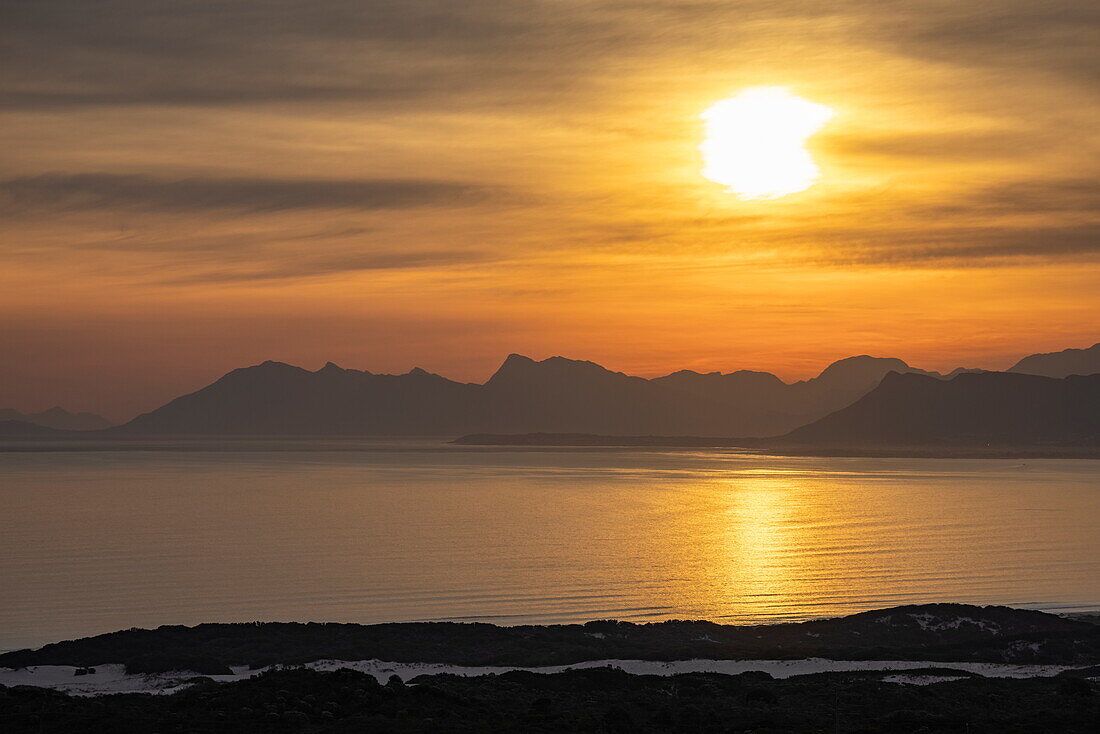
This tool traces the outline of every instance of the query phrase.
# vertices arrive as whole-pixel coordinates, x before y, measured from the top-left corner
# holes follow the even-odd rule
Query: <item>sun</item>
[[[701,174],[726,188],[742,200],[773,199],[808,189],[821,176],[820,171],[805,147],[806,140],[823,126],[834,114],[830,108],[799,97],[780,87],[747,88],[737,95],[716,103],[703,113],[706,136],[700,147],[705,164]]]

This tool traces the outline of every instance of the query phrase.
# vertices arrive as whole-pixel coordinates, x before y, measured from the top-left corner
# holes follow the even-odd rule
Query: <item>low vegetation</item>
[[[607,667],[545,675],[517,672],[471,678],[448,675],[419,676],[407,685],[395,679],[382,686],[372,676],[347,669],[326,673],[305,669],[275,670],[241,682],[222,684],[198,681],[193,687],[173,695],[119,694],[94,698],[71,697],[45,688],[0,688],[0,728],[10,733],[35,732],[76,734],[105,731],[121,734],[159,732],[602,732],[755,732],[936,733],[1095,732],[1100,721],[1100,701],[1095,684],[1081,678],[989,679],[974,676],[923,686],[881,682],[882,673],[826,674],[775,680],[760,672],[738,675],[690,674],[667,677],[630,675]]]

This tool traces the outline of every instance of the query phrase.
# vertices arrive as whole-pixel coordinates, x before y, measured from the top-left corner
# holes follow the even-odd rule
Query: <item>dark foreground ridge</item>
[[[584,624],[504,627],[478,623],[397,623],[370,625],[331,623],[253,623],[165,626],[152,630],[133,629],[0,655],[0,667],[125,664],[131,672],[151,673],[184,670],[207,674],[228,673],[228,666],[245,665],[256,668],[277,664],[300,664],[323,659],[437,663],[474,666],[544,666],[613,659],[670,660],[703,659],[793,659],[821,657],[839,660],[916,660],[923,661],[1100,665],[1100,626],[1041,612],[1007,607],[934,604],[899,607],[804,623],[755,626],[724,625],[702,621],[674,621],[638,624],[618,621],[595,621]]]
[[[237,683],[217,684],[199,678],[193,687],[167,697],[133,693],[81,699],[43,688],[0,686],[0,725],[8,732],[71,733],[228,732],[667,732],[751,732],[937,733],[1095,732],[1100,721],[1100,701],[1095,684],[1084,678],[989,679],[958,672],[932,669],[918,672],[961,677],[921,687],[890,682],[880,673],[818,674],[775,680],[763,672],[737,675],[686,674],[669,677],[631,675],[608,667],[546,675],[516,672],[467,678],[450,675],[419,676],[406,684],[397,679],[381,686],[373,676],[348,669],[325,673],[304,669],[274,670]]]
[[[484,624],[210,624],[125,631],[0,655],[0,666],[64,664],[86,666],[123,662],[131,674],[193,669],[192,686],[171,695],[132,693],[83,698],[36,686],[0,687],[0,727],[6,732],[506,732],[797,732],[930,733],[1095,732],[1100,721],[1100,699],[1094,679],[1100,672],[1100,625],[1033,611],[949,604],[902,606],[806,623],[746,627],[682,621],[647,624],[605,621],[576,625],[501,627]],[[373,675],[345,668],[326,673],[293,665],[321,659],[529,666],[613,659],[661,660],[803,658],[813,655],[838,659],[1071,664],[1083,667],[1045,678],[989,678],[970,672],[930,666],[901,672],[868,671],[803,675],[777,680],[766,673],[633,675],[611,666],[546,674],[518,671],[472,677],[441,673],[380,684]],[[268,666],[283,663],[248,679],[219,684],[204,675],[226,674],[228,665]]]

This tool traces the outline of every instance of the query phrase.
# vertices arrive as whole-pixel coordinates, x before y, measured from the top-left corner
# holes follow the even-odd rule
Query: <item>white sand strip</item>
[[[929,685],[935,683],[959,680],[963,679],[963,676],[938,675],[888,675],[881,678],[882,682],[910,685]]]
[[[554,673],[566,670],[613,666],[629,673],[666,676],[684,673],[710,673],[737,674],[753,671],[765,672],[778,679],[816,673],[866,671],[904,671],[930,667],[964,671],[988,677],[1026,678],[1052,676],[1075,667],[1058,665],[1020,665],[960,662],[952,663],[920,661],[838,661],[816,658],[795,660],[691,660],[667,662],[634,660],[597,660],[568,665],[539,667],[518,667],[502,666],[480,667],[425,663],[398,663],[375,660],[353,661],[321,660],[305,665],[320,672],[348,668],[372,675],[382,683],[395,675],[406,681],[418,676],[445,673],[463,676],[475,676],[520,670],[538,673]],[[95,665],[95,673],[75,677],[74,666],[33,666],[18,669],[0,668],[0,684],[8,686],[23,685],[49,687],[76,695],[97,695],[126,692],[173,693],[187,686],[186,679],[196,677],[195,673],[183,672],[154,675],[126,675],[122,664]],[[244,666],[236,666],[232,675],[206,676],[214,680],[226,682],[251,677],[267,669],[251,670]],[[923,682],[954,679],[950,676],[888,676],[882,680],[900,683],[917,683],[913,678],[921,678]]]

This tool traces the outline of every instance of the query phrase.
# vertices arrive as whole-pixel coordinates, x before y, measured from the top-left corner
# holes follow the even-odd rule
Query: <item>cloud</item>
[[[362,253],[339,254],[320,257],[300,257],[239,269],[231,267],[222,267],[156,281],[166,285],[177,285],[229,283],[299,279],[355,272],[404,269],[449,267],[483,263],[492,259],[492,254],[482,251],[443,250],[429,251]]]
[[[1100,31],[1100,5],[1090,0],[992,0],[980,3],[957,2],[930,4],[912,4],[910,12],[895,14],[893,9],[876,20],[877,39],[907,54],[929,60],[945,61],[961,66],[995,68],[1020,72],[1042,71],[1087,84],[1088,91],[1100,76],[1100,57],[1096,54],[1097,35]]]
[[[11,109],[85,105],[214,105],[346,99],[381,102],[476,95],[483,105],[487,94],[501,101],[557,95],[593,81],[614,79],[629,69],[653,69],[660,58],[692,57],[721,64],[745,44],[806,38],[834,44],[836,50],[872,48],[966,68],[982,67],[1012,73],[1042,71],[1074,80],[1095,80],[1100,71],[1094,48],[1100,8],[1093,0],[987,0],[982,3],[936,0],[908,4],[878,0],[746,0],[736,3],[654,0],[596,3],[585,0],[328,0],[237,0],[231,4],[212,0],[39,0],[6,4],[4,12],[6,62],[0,69],[0,104]]]
[[[435,100],[509,79],[516,81],[539,68],[568,80],[567,65],[574,65],[583,55],[575,48],[553,65],[541,66],[580,25],[591,25],[592,16],[562,12],[544,0],[535,0],[519,5],[501,0],[328,0],[319,4],[302,0],[239,0],[231,5],[209,0],[35,0],[4,8],[6,63],[0,70],[0,105],[14,110],[91,105],[236,105],[263,102],[351,99],[368,101],[430,96]],[[591,32],[579,36],[594,40]]]
[[[925,130],[918,132],[893,132],[829,133],[826,146],[831,154],[844,158],[861,157],[875,160],[885,158],[907,162],[944,161],[967,162],[1012,157],[1024,146],[1034,145],[1037,135],[1034,130],[989,129],[977,131],[937,130]]]
[[[955,196],[951,203],[910,207],[907,212],[916,217],[939,218],[949,216],[1017,216],[1053,214],[1074,215],[1095,219],[1100,211],[1100,181],[1093,178],[1066,178],[1068,179],[1016,181],[980,188]]]
[[[462,137],[447,151],[449,171],[470,162],[468,175],[547,186],[549,200],[565,188],[555,168],[609,129],[625,123],[606,106],[643,104],[647,115],[629,146],[684,112],[638,90],[711,89],[761,71],[789,74],[792,84],[824,77],[871,113],[856,131],[820,134],[824,150],[890,180],[863,198],[846,193],[818,223],[724,217],[722,223],[684,218],[675,208],[692,193],[676,190],[634,228],[621,224],[626,211],[585,200],[577,212],[545,209],[546,217],[469,217],[432,227],[398,216],[391,228],[371,218],[390,248],[435,247],[477,236],[516,252],[535,241],[564,250],[594,242],[627,249],[678,247],[679,251],[747,249],[767,252],[821,245],[843,258],[915,264],[972,256],[977,263],[1024,257],[1093,257],[1089,212],[1097,209],[1088,121],[1093,99],[1077,83],[1097,76],[1100,60],[1092,41],[1100,27],[1100,6],[1089,0],[928,0],[919,4],[870,0],[746,0],[735,4],[700,0],[464,0],[236,0],[41,0],[8,4],[4,11],[5,64],[0,65],[0,105],[23,130],[10,139],[31,141],[16,170],[49,170],[86,161],[100,173],[56,173],[0,180],[0,211],[144,211],[169,214],[334,210],[367,211],[494,204],[502,189],[434,179],[303,180],[261,176],[265,162],[227,151],[224,172],[238,177],[180,178],[109,171],[181,170],[188,147],[158,150],[106,164],[130,124],[148,140],[177,110],[132,110],[133,105],[218,107],[194,118],[196,137],[209,124],[217,145],[256,120],[228,107],[307,101],[312,133],[324,135],[325,114],[377,123],[381,145],[399,141],[388,154],[408,167],[385,170],[428,170],[451,137],[432,138],[433,125]],[[151,217],[118,218],[137,232],[100,246],[120,250],[235,249],[250,258],[268,235],[213,232],[208,241],[171,223],[154,228]],[[532,132],[529,158],[488,144],[493,166],[482,166],[481,146],[502,119]],[[264,144],[324,171],[330,160],[282,129]],[[950,179],[920,178],[922,168],[943,177],[946,161],[970,168]],[[390,126],[395,109],[423,128]],[[1040,179],[982,188],[1002,176]],[[294,125],[296,110],[278,109],[279,124]],[[899,70],[898,93],[878,91]],[[880,68],[851,69],[865,58],[884,61]],[[91,147],[70,131],[87,123]],[[253,277],[283,277],[261,263]],[[1065,162],[1057,156],[1069,145],[1082,154]],[[527,134],[502,124],[500,136]],[[147,230],[172,231],[171,243]],[[118,112],[70,107],[125,107]],[[49,115],[21,115],[25,110],[51,110]],[[324,262],[301,261],[323,273]]]
[[[349,180],[253,178],[190,178],[172,179],[134,174],[84,173],[77,174],[52,173],[0,180],[0,210],[11,212],[56,212],[113,209],[127,209],[186,212],[221,210],[257,212],[316,209],[379,210],[470,205],[485,198],[489,192],[485,187],[450,181],[407,179],[379,179]]]
[[[1048,260],[1069,257],[1086,260],[1100,259],[1100,224],[1084,223],[1076,225],[1036,227],[993,226],[932,228],[881,233],[865,231],[838,231],[828,234],[845,244],[829,247],[810,257],[800,254],[791,260],[804,264],[929,267],[984,267],[1015,263],[1024,260]]]

